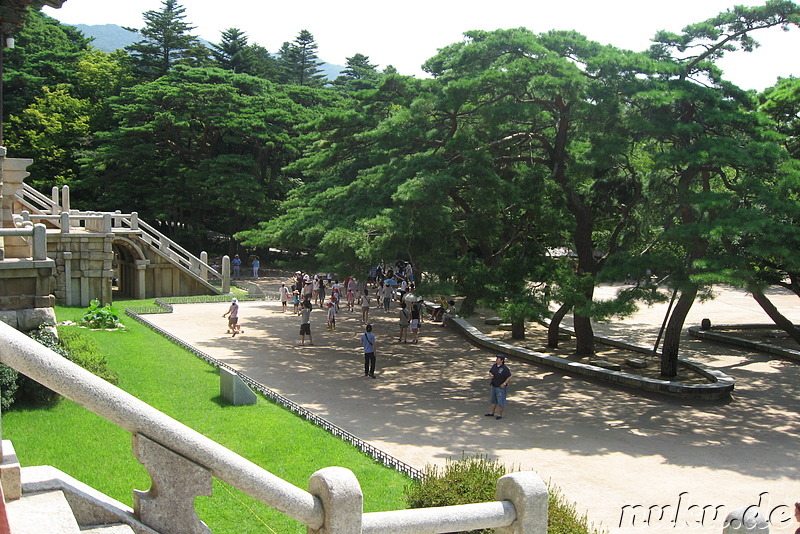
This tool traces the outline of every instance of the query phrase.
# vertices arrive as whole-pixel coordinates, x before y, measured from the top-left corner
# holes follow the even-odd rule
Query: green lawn
[[[306,489],[310,475],[319,468],[336,465],[351,468],[363,488],[365,512],[404,509],[403,489],[409,481],[405,476],[381,466],[355,448],[262,397],[254,406],[229,406],[219,400],[219,377],[217,369],[133,320],[121,314],[126,330],[89,332],[119,377],[119,387],[297,486]],[[128,505],[132,505],[132,489],[147,490],[150,484],[148,474],[132,455],[130,434],[105,421],[72,402],[62,399],[56,406],[48,408],[14,408],[2,417],[3,438],[12,440],[23,465],[52,465]],[[197,513],[215,533],[305,532],[305,527],[225,484],[215,480],[213,497],[199,497],[196,502]],[[79,319],[84,310],[75,308],[56,308],[59,321]],[[118,303],[115,307],[119,313],[126,307],[145,305],[152,301]]]

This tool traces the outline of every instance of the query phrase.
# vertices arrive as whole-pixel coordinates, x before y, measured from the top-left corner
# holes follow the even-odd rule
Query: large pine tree
[[[264,78],[273,78],[276,69],[275,60],[266,49],[258,45],[250,45],[246,34],[237,28],[230,28],[222,32],[220,44],[216,45],[212,44],[212,56],[220,68],[238,73],[248,74]]]
[[[145,38],[125,48],[131,54],[134,74],[141,79],[154,80],[167,74],[175,64],[181,63],[196,64],[203,59],[197,56],[203,54],[203,48],[196,37],[189,33],[194,27],[185,22],[185,8],[175,0],[162,0],[163,8],[159,11],[151,10],[144,13],[145,27],[140,30],[125,27],[126,30],[139,33]]]
[[[315,87],[322,87],[325,83],[326,79],[319,68],[322,64],[317,55],[317,45],[312,34],[306,30],[301,30],[293,43],[284,43],[279,53],[280,57],[279,62],[282,82],[297,85]]]

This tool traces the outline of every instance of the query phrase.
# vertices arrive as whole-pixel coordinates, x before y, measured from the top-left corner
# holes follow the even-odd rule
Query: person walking
[[[418,334],[421,322],[421,311],[420,306],[418,302],[413,302],[411,310],[411,319],[410,326],[412,334],[412,343],[418,343]]]
[[[407,343],[407,335],[410,318],[410,315],[407,309],[406,301],[402,301],[400,305],[399,318],[399,323],[400,331],[398,341],[399,342]]]
[[[282,309],[284,313],[287,311],[287,303],[290,298],[290,292],[288,287],[283,282],[279,291],[281,304],[282,304]]]
[[[390,287],[382,281],[380,283],[380,290],[384,312],[388,313],[390,311],[390,307],[392,291]]]
[[[335,330],[335,326],[336,310],[333,302],[327,302],[327,325],[328,331]]]
[[[232,337],[235,337],[237,333],[241,333],[242,331],[238,322],[238,315],[239,307],[237,298],[232,298],[229,310],[222,315],[223,318],[228,317],[228,328],[227,333],[232,333]]]
[[[301,319],[300,331],[301,345],[305,345],[305,336],[308,335],[309,339],[309,345],[313,345],[313,340],[310,325],[310,316],[312,309],[312,305],[309,299],[310,295],[304,297],[304,301],[301,305],[300,315]]]
[[[376,364],[375,347],[375,337],[372,333],[372,325],[367,324],[365,333],[361,335],[361,339],[363,346],[365,363],[364,366],[364,376],[366,377],[375,378],[375,368]]]
[[[490,412],[484,415],[488,417],[493,417],[497,420],[501,419],[506,403],[507,386],[511,378],[511,373],[509,369],[505,364],[506,355],[498,354],[494,363],[489,372],[491,379],[490,404]]]
[[[361,300],[362,323],[366,325],[369,321],[370,300],[369,290],[365,288]]]
[[[252,264],[253,279],[256,280],[260,277],[259,276],[260,262],[258,257],[254,257]]]

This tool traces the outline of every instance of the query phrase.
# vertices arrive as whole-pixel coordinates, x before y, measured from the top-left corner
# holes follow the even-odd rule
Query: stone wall
[[[90,233],[74,233],[64,234],[57,230],[48,232],[48,256],[55,260],[55,275],[54,294],[57,301],[68,306],[88,306],[92,299],[97,299],[103,304],[112,302],[113,254],[112,243],[114,234]]]

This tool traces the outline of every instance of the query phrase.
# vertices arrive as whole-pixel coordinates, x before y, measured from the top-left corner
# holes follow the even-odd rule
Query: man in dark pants
[[[491,368],[489,372],[491,379],[490,406],[490,412],[484,415],[488,417],[494,417],[498,420],[502,418],[503,411],[506,404],[506,396],[507,386],[510,381],[511,373],[509,369],[505,364],[505,355],[497,354],[495,363]]]
[[[360,336],[364,349],[365,364],[364,369],[365,376],[375,378],[374,374],[376,361],[375,350],[375,337],[372,333],[372,325],[366,325],[366,332]]]

